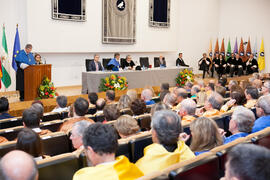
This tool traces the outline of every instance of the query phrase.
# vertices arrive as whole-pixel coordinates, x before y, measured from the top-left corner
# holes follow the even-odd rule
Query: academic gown
[[[108,66],[111,66],[112,67],[112,71],[119,71],[120,63],[114,58],[110,60],[108,64]]]
[[[18,68],[16,74],[16,90],[23,91],[24,91],[24,70],[20,68],[21,63],[26,63],[24,64],[32,65],[36,64],[36,62],[32,53],[26,54],[25,50],[21,50],[15,58],[16,63]]]

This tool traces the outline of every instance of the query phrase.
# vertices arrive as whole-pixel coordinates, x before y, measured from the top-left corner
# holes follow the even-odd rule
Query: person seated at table
[[[127,55],[125,61],[124,59],[123,64],[121,64],[122,69],[134,70],[133,69],[133,68],[135,65],[135,64],[132,59],[131,56],[132,55]]]
[[[129,162],[128,158],[122,155],[117,157],[115,157],[118,147],[118,138],[117,134],[115,130],[111,125],[107,124],[95,123],[97,124],[90,125],[85,131],[83,135],[83,145],[85,149],[84,151],[87,158],[91,163],[93,167],[86,167],[79,170],[73,175],[73,180],[85,180],[89,179],[108,180],[113,180],[136,179],[144,175],[134,164]]]
[[[3,119],[13,118],[13,116],[12,116],[8,113],[9,109],[9,102],[7,98],[5,97],[1,97],[0,100],[0,120]]]
[[[153,94],[153,92],[149,89],[144,89],[141,94],[141,99],[145,101],[146,105],[151,105],[155,104],[155,101],[152,100]]]
[[[56,108],[51,111],[53,112],[58,112],[60,113],[64,111],[68,111],[69,109],[67,106],[67,96],[57,96],[56,101],[56,105],[58,106],[54,107]]]
[[[176,61],[176,66],[182,66],[189,67],[189,65],[185,64],[185,63],[182,57],[183,55],[183,53],[179,53],[179,56]]]
[[[190,127],[190,128],[192,139],[190,147],[191,149],[195,154],[197,156],[201,154],[209,151],[214,148],[223,144],[223,140],[220,133],[217,125],[215,121],[209,118],[205,117],[200,117],[191,122]]]
[[[204,71],[203,72],[203,78],[205,78],[205,73],[208,73],[209,75],[209,67],[211,63],[210,59],[208,58],[206,53],[203,53],[203,57],[198,61],[199,69],[200,70]]]
[[[43,62],[42,62],[40,54],[36,53],[34,57],[37,65],[43,64]]]
[[[165,68],[166,66],[166,62],[165,58],[161,55],[159,57],[159,63],[160,67],[161,67]]]
[[[200,116],[209,117],[216,116],[221,114],[220,109],[222,107],[223,103],[223,97],[219,94],[215,92],[213,92],[207,99],[204,105],[204,107],[198,110],[197,109],[196,115]]]
[[[224,138],[224,144],[226,144],[232,141],[241,137],[245,137],[251,133],[254,124],[255,118],[254,113],[250,110],[242,106],[237,106],[239,107],[236,107],[231,117],[231,119],[229,123],[229,130],[232,134],[231,136],[227,137]]]
[[[99,55],[98,54],[94,54],[94,61],[90,61],[89,66],[89,70],[92,71],[102,71],[103,69],[103,68],[100,62],[99,61]]]
[[[193,153],[189,148],[183,141],[179,140],[179,136],[182,132],[181,119],[177,114],[170,110],[163,110],[155,113],[152,118],[151,125],[151,129],[153,144],[150,145],[144,148],[144,156],[136,162],[136,166],[145,174],[147,174],[156,171],[161,171],[166,168],[172,165],[195,157]]]
[[[258,72],[258,63],[256,59],[255,59],[253,54],[252,53],[246,63],[247,71],[246,73],[247,75],[252,74],[256,72]]]
[[[114,56],[115,57],[111,59],[108,64],[109,69],[111,69],[113,71],[119,71],[120,63],[120,54],[119,53],[115,53]]]
[[[31,155],[36,161],[41,160],[46,158],[46,155],[43,154],[42,149],[42,144],[41,139],[37,133],[31,129],[27,128],[24,128],[19,132],[16,145],[16,149],[19,150],[23,151]]]

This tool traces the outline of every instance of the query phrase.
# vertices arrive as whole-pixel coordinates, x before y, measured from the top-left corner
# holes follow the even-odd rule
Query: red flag
[[[240,57],[244,63],[246,60],[246,58],[244,48],[243,40],[241,37],[241,41],[239,49],[239,53]]]
[[[217,39],[214,52],[215,54],[218,53],[219,53],[219,46],[218,39]]]
[[[250,38],[249,38],[246,50],[246,57],[248,60],[248,56],[249,57],[251,53],[251,49]]]
[[[220,50],[220,55],[221,53],[224,58],[225,54],[225,50],[224,39],[223,37],[222,44]]]

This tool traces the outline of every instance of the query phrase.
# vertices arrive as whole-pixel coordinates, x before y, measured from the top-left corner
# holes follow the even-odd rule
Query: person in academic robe
[[[29,65],[33,65],[37,63],[36,62],[32,53],[31,54],[32,49],[32,45],[31,44],[27,44],[25,47],[25,49],[20,51],[18,55],[15,58],[16,63],[18,68],[16,74],[16,91],[17,89],[20,93],[20,100],[23,101],[24,99],[24,69],[28,67]]]
[[[178,139],[182,131],[181,118],[177,114],[170,110],[162,110],[155,112],[152,118],[152,129],[151,129],[153,144],[147,146],[144,150],[144,156],[137,161],[136,165],[144,174],[148,174],[155,171],[161,171],[172,165],[195,157],[194,153],[191,151],[184,141]]]
[[[218,72],[219,77],[218,75],[219,79],[220,79],[222,75],[226,73],[227,61],[226,63],[225,57],[221,54],[219,56],[220,62],[220,66]]]
[[[234,73],[235,66],[236,62],[234,61],[236,61],[235,54],[233,53],[230,54],[232,55],[228,58],[227,63],[227,67],[226,72],[230,74],[230,77],[233,77]]]
[[[204,71],[203,72],[203,78],[205,78],[205,73],[207,72],[209,75],[209,67],[211,63],[211,62],[209,58],[207,58],[207,54],[205,53],[203,53],[203,57],[198,61],[199,69],[200,70]]]
[[[103,69],[103,68],[100,62],[99,61],[99,56],[100,55],[96,54],[94,56],[94,61],[90,61],[89,66],[89,70],[92,71],[102,71]]]
[[[123,64],[121,64],[122,69],[134,70],[133,69],[133,68],[135,65],[135,64],[132,59],[130,55],[127,55],[125,61],[124,59]]]
[[[179,56],[176,61],[176,66],[182,66],[189,67],[189,65],[185,64],[185,63],[182,57],[183,55],[183,53],[179,53]]]
[[[252,74],[255,72],[258,72],[258,63],[256,59],[255,59],[253,54],[252,53],[246,63],[247,71],[246,73],[247,75]]]
[[[241,59],[239,54],[236,54],[235,65],[235,69],[234,70],[235,74],[237,74],[239,76],[243,75],[243,71],[245,66],[245,64],[242,59]]]
[[[115,53],[114,56],[115,57],[111,59],[108,64],[109,69],[111,69],[113,71],[119,71],[120,63],[119,64],[120,60],[120,54],[119,53]]]
[[[86,128],[83,135],[83,145],[85,149],[85,153],[88,160],[90,160],[92,167],[86,167],[79,170],[73,175],[73,180],[85,180],[92,179],[113,180],[136,179],[144,175],[133,163],[129,162],[128,158],[122,155],[115,158],[115,155],[118,148],[118,136],[115,130],[111,125],[107,124],[95,123],[97,124],[93,124]]]
[[[219,71],[218,70],[220,66],[220,62],[219,55],[218,53],[215,53],[213,59],[212,60],[212,64],[210,66],[211,77],[213,78],[215,71]]]

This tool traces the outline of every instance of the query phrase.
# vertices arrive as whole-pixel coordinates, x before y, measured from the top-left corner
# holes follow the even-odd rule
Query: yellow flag
[[[264,47],[264,43],[262,38],[262,40],[259,54],[258,61],[259,70],[261,71],[265,69],[265,60]]]

